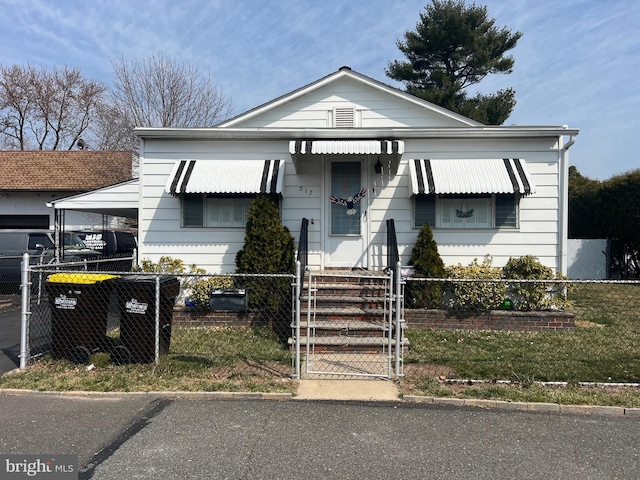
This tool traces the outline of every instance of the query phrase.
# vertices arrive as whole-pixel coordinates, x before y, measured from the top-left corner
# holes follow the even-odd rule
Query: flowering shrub
[[[476,257],[468,266],[457,265],[447,268],[447,274],[450,279],[487,280],[486,282],[446,282],[445,306],[452,309],[461,310],[486,310],[499,308],[506,296],[506,287],[504,283],[490,281],[502,278],[502,272],[500,268],[492,266],[492,257],[487,254],[481,264]]]
[[[565,283],[544,282],[544,280],[567,279],[560,274],[555,275],[552,269],[543,265],[535,256],[527,255],[519,258],[510,258],[503,270],[503,278],[518,280],[532,280],[528,282],[519,282],[509,283],[507,288],[515,309],[525,311],[555,309],[564,309],[570,306],[566,296],[572,285]]]

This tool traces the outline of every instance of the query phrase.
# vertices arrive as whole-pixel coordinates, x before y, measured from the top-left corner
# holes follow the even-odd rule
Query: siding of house
[[[141,198],[139,217],[139,258],[157,261],[162,255],[181,259],[187,264],[195,264],[211,272],[235,272],[235,255],[244,243],[244,228],[181,228],[180,199],[165,193],[165,186],[176,160],[189,159],[213,161],[218,160],[246,160],[287,159],[291,162],[287,142],[256,142],[163,141],[145,141],[144,155],[141,159],[141,174],[140,178]],[[289,174],[294,166],[287,164],[285,172],[285,186],[289,180]]]
[[[446,264],[468,264],[475,258],[481,259],[488,254],[494,258],[494,265],[502,266],[512,256],[532,254],[554,269],[558,267],[558,242],[559,228],[558,205],[559,175],[556,151],[550,150],[556,139],[544,138],[524,141],[512,140],[497,141],[461,140],[453,142],[443,140],[405,141],[406,150],[396,176],[386,177],[373,174],[368,194],[370,208],[368,225],[371,230],[372,268],[384,268],[386,260],[386,219],[394,218],[403,263],[407,262],[419,230],[413,227],[413,200],[410,195],[409,158],[525,158],[537,192],[521,200],[519,229],[434,229],[434,237],[439,246],[439,251]],[[296,171],[285,141],[240,142],[176,141],[146,141],[144,156],[144,174],[141,178],[142,198],[140,225],[141,258],[157,259],[165,254],[211,271],[232,272],[235,268],[235,255],[244,243],[244,228],[180,228],[180,200],[165,193],[164,188],[175,161],[185,159],[214,161],[220,159],[264,160],[282,158],[286,161],[282,207],[282,222],[289,228],[297,243],[302,217],[310,219],[309,232],[310,265],[321,266],[325,220],[322,207],[329,194],[323,190],[323,162],[320,158],[314,163],[306,163]],[[371,172],[376,159],[373,155],[366,164]]]

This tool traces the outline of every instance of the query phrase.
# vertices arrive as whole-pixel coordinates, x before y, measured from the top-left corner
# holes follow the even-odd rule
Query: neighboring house
[[[0,229],[25,228],[36,228],[53,229],[55,223],[54,210],[47,207],[47,203],[66,197],[125,181],[131,179],[132,165],[132,156],[130,152],[96,151],[81,150],[75,151],[39,151],[0,151]],[[73,211],[63,216],[64,228],[70,230],[96,228],[121,226],[122,218],[107,217],[97,214]]]
[[[387,220],[394,219],[401,261],[406,265],[422,224],[430,224],[445,264],[468,263],[492,254],[495,266],[502,266],[511,257],[533,254],[552,269],[567,273],[567,223],[568,151],[579,131],[563,126],[485,126],[344,67],[339,71],[211,128],[141,128],[136,131],[141,140],[139,191],[139,257],[155,260],[168,255],[217,273],[234,272],[236,254],[244,242],[246,215],[251,199],[261,191],[278,195],[282,220],[298,243],[303,219],[308,219],[309,266],[315,270],[332,267],[382,269],[387,266]]]

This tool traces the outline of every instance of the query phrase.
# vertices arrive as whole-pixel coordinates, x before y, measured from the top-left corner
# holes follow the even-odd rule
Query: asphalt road
[[[44,395],[0,395],[0,453],[45,454],[80,454],[80,478],[109,479],[367,479],[371,478],[438,479],[636,479],[640,470],[639,417],[623,417],[519,412],[391,403],[359,403],[298,401],[228,401],[164,399],[151,396],[115,396],[111,398],[68,398]]]

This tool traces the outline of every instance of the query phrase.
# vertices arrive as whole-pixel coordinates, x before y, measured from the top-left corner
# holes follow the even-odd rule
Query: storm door
[[[368,264],[367,254],[368,240],[368,197],[366,176],[363,170],[363,160],[356,160],[337,159],[328,161],[326,176],[329,194],[327,199],[328,225],[326,244],[326,262],[326,267],[367,268]]]

